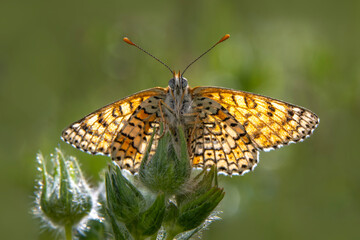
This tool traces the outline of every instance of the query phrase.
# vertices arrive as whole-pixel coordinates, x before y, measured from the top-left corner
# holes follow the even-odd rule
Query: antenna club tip
[[[131,45],[136,46],[129,38],[125,37],[124,36],[123,41]]]
[[[220,43],[228,39],[229,37],[230,39],[230,34],[225,34],[219,41],[218,43]]]

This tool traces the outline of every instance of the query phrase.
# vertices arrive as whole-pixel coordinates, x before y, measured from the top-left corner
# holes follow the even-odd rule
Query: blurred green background
[[[241,177],[221,177],[221,185],[225,187],[226,196],[220,207],[223,220],[212,224],[203,239],[355,239],[360,237],[360,163],[359,159],[360,77],[360,2],[356,0],[337,1],[333,0],[275,1],[258,0],[144,1],[3,1],[0,10],[0,70],[1,138],[0,146],[1,166],[0,227],[1,239],[47,239],[49,235],[40,233],[40,223],[31,216],[36,169],[35,156],[39,151],[48,156],[57,146],[79,158],[85,173],[94,186],[99,179],[99,173],[110,159],[104,157],[94,157],[74,149],[60,140],[61,131],[69,124],[98,108],[135,92],[156,86],[166,87],[171,76],[165,68],[141,52],[123,43],[122,37],[127,36],[177,70],[181,69],[225,34],[230,33],[232,37],[190,68],[186,74],[191,86],[220,86],[259,93],[303,106],[317,113],[322,121],[313,136],[302,143],[290,145],[279,150],[260,154],[260,163],[254,172]]]

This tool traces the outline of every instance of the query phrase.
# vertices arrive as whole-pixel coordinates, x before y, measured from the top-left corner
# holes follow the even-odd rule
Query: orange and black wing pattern
[[[147,103],[149,103],[149,98],[157,97],[155,98],[165,97],[165,88],[153,88],[143,91],[142,91],[101,108],[88,115],[80,120],[73,123],[62,132],[62,139],[66,142],[83,151],[94,154],[112,155],[114,142],[120,132],[121,132],[133,123],[129,121],[135,113],[137,118],[144,122],[152,120],[140,109]],[[133,137],[135,130],[127,135]],[[130,140],[124,140],[125,145]],[[127,136],[126,132],[121,136]]]
[[[275,149],[293,142],[301,141],[310,135],[317,126],[319,122],[319,118],[309,110],[278,100],[263,96],[245,92],[222,88],[210,87],[197,87],[192,90],[193,100],[193,108],[199,112],[199,120],[201,123],[193,135],[191,142],[194,154],[193,162],[195,166],[217,165],[218,170],[226,174],[242,174],[254,168],[258,161],[258,150],[268,150]]]

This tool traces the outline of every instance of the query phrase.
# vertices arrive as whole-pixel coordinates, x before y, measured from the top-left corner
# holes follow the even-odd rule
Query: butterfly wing
[[[113,142],[111,146],[111,154],[112,160],[116,161],[119,166],[123,169],[127,169],[132,173],[136,173],[139,168],[152,134],[155,129],[154,139],[150,151],[149,158],[154,154],[157,147],[160,136],[160,124],[163,120],[163,116],[161,115],[160,106],[165,100],[166,96],[165,94],[159,94],[148,98],[138,107],[120,130]]]
[[[251,142],[249,134],[245,130],[243,126],[219,103],[207,97],[200,96],[193,98],[193,108],[197,113],[197,119],[195,125],[194,131],[191,135],[191,151],[193,154],[193,163],[194,167],[205,168],[216,164],[218,172],[231,175],[243,174],[254,168],[258,161],[258,151]]]
[[[135,112],[150,98],[156,96],[164,96],[165,92],[165,88],[154,88],[142,91],[117,101],[97,110],[78,121],[72,124],[62,132],[62,139],[66,142],[83,151],[93,154],[97,154],[110,155],[112,151],[111,146],[118,134],[123,128],[129,124],[128,121]]]
[[[198,113],[201,124],[197,128],[191,141],[194,154],[193,165],[201,167],[216,164],[219,171],[228,174],[242,174],[254,168],[258,161],[258,150],[271,150],[293,142],[298,142],[309,136],[318,125],[319,119],[315,114],[308,110],[294,105],[270,98],[250,93],[223,88],[209,87],[197,87],[192,90],[193,102],[193,107]]]
[[[300,107],[278,100],[255,94],[223,88],[210,87],[206,88],[203,87],[193,88],[193,95],[207,97],[221,104],[244,128],[249,135],[251,140],[257,149],[264,150],[271,150],[293,142],[301,141],[312,134],[319,122],[319,118],[312,112],[304,108]]]

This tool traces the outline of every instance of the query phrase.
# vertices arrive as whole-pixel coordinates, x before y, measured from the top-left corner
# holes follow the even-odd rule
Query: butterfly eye
[[[173,79],[170,79],[168,84],[171,89],[174,89],[175,87],[175,79],[171,78]]]
[[[186,88],[188,86],[188,82],[186,78],[182,78],[182,83],[181,81],[182,85],[182,88]]]

